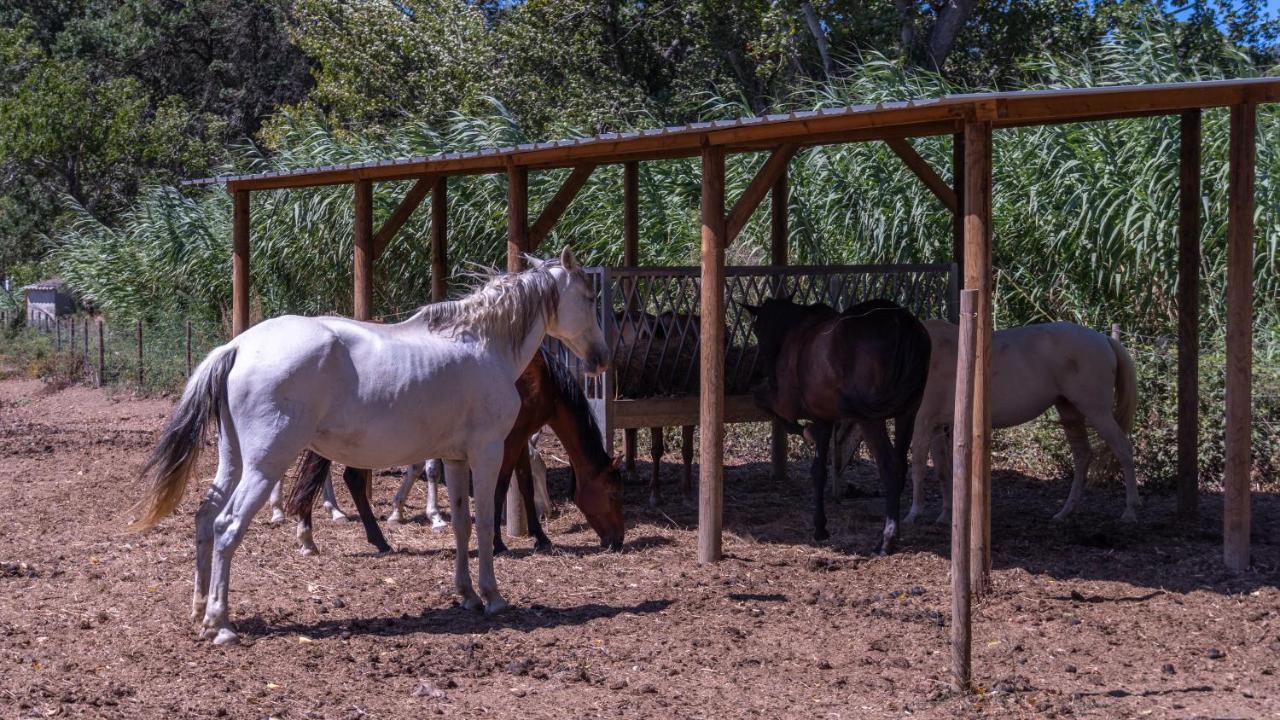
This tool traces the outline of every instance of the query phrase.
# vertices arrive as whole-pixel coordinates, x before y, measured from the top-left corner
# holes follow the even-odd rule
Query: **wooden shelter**
[[[433,299],[443,299],[446,262],[447,180],[450,176],[505,173],[508,179],[508,267],[517,270],[523,253],[535,251],[598,165],[624,163],[624,263],[638,264],[637,162],[683,157],[702,158],[700,308],[702,322],[699,389],[700,461],[698,561],[711,563],[721,558],[724,394],[725,252],[767,194],[772,196],[772,264],[787,264],[786,170],[789,161],[800,148],[824,144],[885,141],[954,215],[954,260],[963,270],[961,309],[962,341],[957,373],[957,417],[955,439],[956,498],[952,536],[956,683],[968,685],[969,596],[983,593],[990,568],[990,414],[987,406],[992,325],[991,155],[993,130],[1026,126],[1175,114],[1181,117],[1179,258],[1178,483],[1180,510],[1195,510],[1200,236],[1200,120],[1202,108],[1230,108],[1226,355],[1226,464],[1224,476],[1224,564],[1235,572],[1250,563],[1250,411],[1256,104],[1280,101],[1280,79],[1262,79],[975,94],[709,122],[483,150],[283,172],[211,178],[189,184],[223,184],[234,197],[233,327],[237,334],[249,325],[250,207],[252,191],[348,184],[355,186],[354,308],[357,319],[370,317],[372,266],[383,249],[429,192],[432,196]],[[726,204],[724,166],[726,154],[763,151],[769,155],[741,196]],[[545,208],[530,223],[527,173],[550,168],[572,168],[571,174]],[[952,135],[954,188],[912,149],[910,137]],[[411,179],[416,181],[396,210],[375,231],[372,214],[371,183]]]

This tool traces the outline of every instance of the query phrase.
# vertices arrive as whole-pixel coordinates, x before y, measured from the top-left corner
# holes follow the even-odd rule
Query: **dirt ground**
[[[726,475],[726,560],[706,568],[694,562],[696,509],[678,498],[676,464],[666,465],[668,499],[662,511],[646,509],[643,481],[627,486],[628,536],[623,554],[603,553],[575,507],[563,504],[549,530],[562,553],[534,556],[523,538],[497,564],[499,583],[513,609],[491,620],[459,608],[452,590],[452,537],[415,523],[389,530],[397,554],[373,558],[357,524],[317,521],[318,558],[298,555],[291,527],[257,524],[234,557],[231,614],[246,642],[226,649],[199,641],[189,619],[193,507],[213,471],[213,451],[201,461],[200,488],[191,488],[178,514],[145,536],[124,531],[125,512],[138,493],[133,476],[172,405],[167,399],[134,400],[83,387],[47,393],[37,381],[0,381],[0,716],[383,718],[420,716],[797,718],[1005,716],[1018,717],[1279,717],[1280,711],[1280,499],[1259,493],[1254,502],[1254,570],[1236,577],[1221,570],[1218,497],[1205,496],[1201,523],[1189,527],[1171,520],[1172,498],[1148,497],[1136,528],[1119,524],[1120,493],[1093,487],[1080,514],[1061,526],[1047,520],[1067,492],[1064,478],[1038,479],[1003,470],[994,479],[994,591],[975,611],[974,674],[983,691],[965,698],[947,691],[949,593],[946,527],[907,526],[901,552],[883,559],[865,555],[879,529],[877,497],[830,504],[832,543],[810,545],[810,493],[800,457],[781,488],[770,482],[764,450],[736,445]],[[384,513],[396,479],[378,478],[375,503]],[[564,494],[565,472],[552,470],[552,495]],[[563,455],[553,443],[546,448],[554,469]]]

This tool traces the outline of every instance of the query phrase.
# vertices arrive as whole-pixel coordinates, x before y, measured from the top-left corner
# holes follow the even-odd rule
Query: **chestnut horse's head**
[[[590,525],[600,538],[602,547],[615,551],[621,550],[625,529],[622,505],[623,490],[620,469],[621,457],[615,457],[602,468],[591,470],[585,468],[576,479],[575,503],[583,513]]]

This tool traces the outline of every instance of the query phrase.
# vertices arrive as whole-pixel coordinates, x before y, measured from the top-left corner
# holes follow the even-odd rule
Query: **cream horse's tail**
[[[1126,349],[1118,340],[1108,337],[1117,361],[1116,388],[1116,401],[1114,411],[1114,417],[1126,435],[1132,435],[1137,406],[1137,386],[1136,369],[1132,358]]]
[[[188,382],[181,399],[151,456],[140,472],[140,476],[149,482],[145,495],[133,509],[141,515],[129,526],[131,530],[142,531],[148,530],[173,511],[182,498],[190,476],[198,459],[210,421],[216,423],[223,404],[227,376],[235,361],[236,347],[228,344],[214,350],[197,368]]]

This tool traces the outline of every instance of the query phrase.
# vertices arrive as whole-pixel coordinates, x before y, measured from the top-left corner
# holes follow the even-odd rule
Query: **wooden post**
[[[1251,396],[1253,299],[1254,209],[1256,111],[1252,102],[1231,107],[1230,119],[1229,180],[1229,209],[1227,239],[1227,295],[1225,412],[1224,533],[1224,562],[1229,570],[1244,571],[1250,565],[1251,493]]]
[[[624,210],[623,267],[635,267],[639,265],[639,253],[638,249],[639,237],[639,166],[636,161],[624,162],[623,185]],[[634,472],[637,449],[638,429],[628,427],[624,432],[624,451],[625,467],[628,472]],[[627,310],[632,313],[635,309],[633,300],[629,300]],[[634,288],[626,288],[627,298],[633,298]]]
[[[952,159],[953,165],[952,181],[957,203],[952,222],[952,260],[962,276],[965,267],[964,258],[964,225],[965,207],[964,203],[965,175],[965,156],[964,133],[955,133],[953,137]],[[958,297],[951,298],[953,310],[949,319],[954,323],[958,323]],[[963,277],[957,287],[957,294],[963,285]]]
[[[432,188],[431,211],[432,302],[442,302],[447,296],[448,265],[447,252],[447,177],[440,177]]]
[[[372,313],[373,283],[373,262],[374,256],[372,210],[372,182],[367,180],[357,180],[354,186],[354,282],[353,317],[357,320],[366,321],[370,320]]]
[[[136,339],[137,361],[137,384],[140,390],[144,383],[144,364],[143,341],[143,328],[142,319],[136,320]]]
[[[1178,242],[1179,246],[1177,302],[1178,308],[1177,435],[1177,512],[1184,517],[1195,516],[1198,504],[1198,442],[1199,420],[1198,412],[1200,240],[1200,202],[1201,110],[1184,111],[1181,122]]]
[[[187,319],[185,323],[185,343],[186,365],[186,374],[190,377],[192,366],[192,325],[190,319]]]
[[[952,613],[951,640],[953,684],[958,691],[966,692],[972,687],[971,670],[971,611],[970,552],[972,444],[977,326],[977,290],[967,289],[960,292],[958,351],[955,384],[953,439],[951,557]]]
[[[991,430],[989,405],[990,357],[992,324],[991,249],[990,239],[991,197],[991,123],[987,121],[970,121],[965,124],[964,155],[964,289],[977,290],[976,314],[974,320],[976,339],[971,447],[972,459],[970,474],[971,500],[970,572],[972,592],[979,597],[986,592],[991,564],[990,541],[990,441]]]
[[[250,316],[249,290],[250,286],[250,193],[245,190],[233,190],[233,264],[232,335],[236,336],[248,329]]]
[[[725,201],[724,172],[724,149],[718,146],[703,147],[701,158],[701,219],[700,346],[699,441],[699,497],[698,560],[702,563],[719,562],[722,552],[721,539],[723,500],[724,339],[725,329],[724,309]]]
[[[528,183],[527,168],[521,166],[509,165],[507,169],[508,185],[508,244],[507,268],[509,272],[520,272],[523,268],[523,256],[528,250],[529,239],[528,232]],[[517,482],[510,482],[505,504],[506,524],[506,534],[511,537],[522,537],[528,534],[527,520],[524,513],[522,497]]]
[[[55,316],[55,348],[60,351],[62,348],[62,324],[60,319]],[[72,342],[71,346],[72,352],[74,349],[74,342]]]
[[[101,318],[98,318],[97,323],[98,349],[98,371],[96,381],[96,386],[100,388],[104,385],[105,371],[104,329],[104,324]]]
[[[775,266],[785,266],[789,263],[788,226],[789,191],[787,173],[784,171],[775,182],[771,191],[771,216],[770,249],[771,264]],[[787,477],[787,472],[789,441],[787,433],[781,422],[773,421],[771,431],[771,465],[775,482],[784,482]],[[784,289],[780,277],[773,290],[775,296],[780,295]]]

